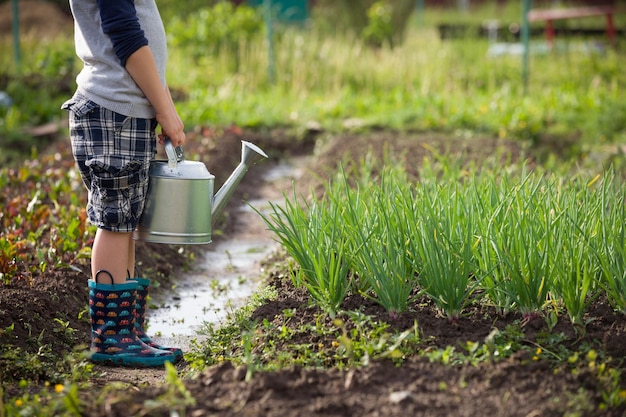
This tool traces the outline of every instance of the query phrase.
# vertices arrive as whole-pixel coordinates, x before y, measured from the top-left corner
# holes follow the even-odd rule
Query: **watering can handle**
[[[176,167],[178,163],[184,160],[184,153],[182,147],[178,146],[179,147],[174,147],[172,143],[170,138],[166,136],[164,139],[164,146],[166,154],[168,158],[168,166],[172,168]]]

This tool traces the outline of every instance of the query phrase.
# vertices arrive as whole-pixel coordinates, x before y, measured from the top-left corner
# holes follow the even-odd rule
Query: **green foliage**
[[[207,339],[196,351],[186,356],[195,369],[201,370],[208,366],[225,361],[230,361],[237,365],[246,365],[248,378],[255,372],[275,370],[296,365],[306,367],[336,367],[344,369],[366,365],[372,361],[387,358],[399,364],[414,353],[422,343],[417,324],[404,332],[395,332],[389,329],[389,324],[376,321],[371,317],[356,311],[348,312],[339,312],[334,320],[326,320],[326,316],[315,316],[310,323],[292,323],[293,311],[285,310],[270,323],[267,319],[258,324],[242,317],[232,320],[227,324],[218,328],[211,326],[207,330]],[[308,341],[312,334],[315,342]]]
[[[5,79],[7,84],[0,84],[0,90],[8,94],[13,103],[10,107],[0,107],[0,140],[5,136],[2,132],[16,130],[24,125],[36,125],[52,121],[61,115],[60,104],[74,89],[75,68],[78,61],[75,55],[72,42],[68,39],[60,39],[51,44],[43,42],[32,49],[32,53],[25,56],[22,66],[18,72],[9,72],[13,65],[5,65],[4,69],[0,71],[0,80]],[[0,54],[0,63],[10,58],[4,54]]]
[[[313,10],[315,18],[314,25],[318,25],[322,30],[333,33],[343,29],[345,34],[349,34],[370,44],[377,46],[387,43],[391,46],[402,43],[416,3],[412,0],[379,1],[375,0],[319,0]]]
[[[52,347],[42,342],[43,334],[31,335],[28,341],[33,347],[30,351],[7,343],[13,337],[14,325],[4,329],[0,329],[0,336],[4,342],[0,346],[0,378],[5,383],[13,385],[25,381],[34,384],[40,384],[61,383],[66,380],[77,381],[82,381],[91,370],[91,365],[87,363],[83,353],[84,345],[76,345],[75,330],[70,328],[68,324],[59,319],[54,320],[60,326],[54,330],[66,346],[76,346],[74,351],[65,356],[60,356],[52,351]]]
[[[413,327],[403,332],[388,332],[388,324],[375,322],[369,316],[356,312],[347,312],[347,317],[351,326],[342,320],[337,319],[332,322],[341,332],[336,343],[330,343],[333,347],[337,346],[336,359],[341,360],[339,368],[345,367],[366,366],[370,361],[388,358],[399,364],[410,354],[411,350],[416,348],[421,343],[417,323],[414,323]]]
[[[488,4],[473,9],[471,14],[460,15],[456,9],[425,8],[419,25],[410,23],[415,1],[377,2],[373,0],[358,1],[319,1],[309,24],[303,27],[275,27],[272,45],[268,43],[261,11],[247,7],[234,8],[229,2],[220,1],[179,3],[168,1],[161,4],[170,45],[167,81],[177,94],[179,111],[188,128],[200,124],[237,125],[249,127],[288,126],[302,130],[313,124],[327,130],[365,129],[373,128],[475,132],[540,143],[547,138],[566,139],[574,155],[586,152],[591,146],[623,142],[626,119],[621,92],[626,85],[621,63],[623,54],[620,47],[599,52],[574,39],[567,48],[558,47],[550,53],[538,53],[531,56],[528,95],[521,84],[521,65],[518,55],[490,55],[490,43],[482,38],[440,40],[436,26],[440,21],[469,20],[476,24],[488,18],[517,19],[521,12],[519,3],[509,2],[504,9]],[[43,146],[25,135],[22,127],[59,120],[64,115],[58,106],[72,93],[79,62],[73,55],[72,39],[61,38],[53,42],[23,39],[24,61],[19,71],[14,65],[11,44],[5,39],[0,50],[0,88],[13,98],[13,107],[0,109],[0,141],[5,147],[4,159],[17,146],[21,154],[28,154],[32,146]],[[371,40],[387,39],[390,12],[392,30],[404,31],[403,42],[394,39],[393,48],[370,48],[364,37],[365,27]],[[340,27],[359,27],[351,34],[341,33]],[[361,23],[346,23],[345,19],[355,19]]]
[[[485,226],[482,242],[494,252],[486,256],[496,261],[493,270],[496,287],[488,290],[495,292],[505,292],[511,297],[514,306],[527,316],[533,316],[541,311],[547,300],[548,293],[553,286],[553,271],[555,263],[551,260],[553,239],[552,233],[553,223],[542,215],[549,210],[544,203],[542,189],[546,183],[536,175],[530,174],[511,185],[492,212],[497,215],[503,210],[503,218],[496,220],[489,216],[489,222]]]
[[[357,190],[351,190],[345,173],[338,181],[338,185],[329,189],[330,198],[341,199],[336,204],[344,208],[341,220],[346,226],[351,251],[348,256],[352,261],[351,267],[364,285],[359,285],[359,291],[366,296],[374,294],[372,298],[384,307],[393,320],[401,313],[406,311],[415,282],[413,266],[407,256],[407,233],[404,213],[400,208],[403,196],[402,182],[403,172],[392,170],[383,170],[379,178],[373,178],[369,172],[362,172]]]
[[[187,0],[184,4],[184,8],[178,0],[159,0],[158,4],[160,12],[164,21],[167,23],[174,17],[183,17],[195,14],[201,9],[213,7],[221,3],[228,2],[228,0]],[[165,30],[169,31],[167,25]]]
[[[227,322],[220,326],[216,326],[212,324],[208,324],[198,332],[211,340],[211,343],[204,343],[200,344],[194,340],[195,350],[185,355],[185,359],[190,365],[192,369],[201,369],[232,358],[242,356],[242,352],[243,340],[238,340],[246,334],[255,334],[254,329],[256,323],[250,322],[250,316],[254,310],[264,303],[276,297],[276,289],[271,287],[263,287],[252,295],[244,307],[237,310],[230,315]],[[247,361],[248,365],[251,366],[251,362]]]
[[[464,184],[450,183],[434,186],[425,180],[415,191],[404,196],[402,210],[405,214],[409,230],[407,257],[411,259],[419,275],[418,284],[422,292],[428,295],[450,321],[456,321],[466,305],[475,300],[469,299],[479,286],[485,273],[476,268],[473,250],[476,239],[475,226],[478,220],[476,212],[467,200]]]
[[[77,417],[82,416],[83,405],[81,403],[78,393],[78,387],[75,383],[68,386],[61,384],[56,384],[50,389],[48,384],[45,389],[34,394],[26,393],[19,397],[9,399],[3,406],[0,398],[0,405],[7,416],[14,416],[35,417],[48,415],[52,415],[62,417]]]
[[[453,346],[449,346],[444,349],[434,349],[424,352],[425,356],[432,362],[442,363],[448,365],[462,365],[469,364],[476,366],[484,362],[493,363],[508,358],[521,350],[525,349],[523,342],[524,334],[521,329],[520,322],[509,325],[503,330],[494,329],[481,341],[467,341],[460,351]]]
[[[297,261],[300,266],[293,274],[293,282],[296,287],[304,286],[315,301],[332,317],[336,315],[346,294],[348,287],[348,276],[349,264],[345,256],[346,247],[344,226],[341,217],[343,206],[332,201],[315,201],[311,204],[304,207],[285,199],[286,203],[285,207],[270,203],[272,212],[267,216],[257,211],[267,225],[269,229],[276,234],[277,241],[287,248],[290,255]]]
[[[258,10],[243,5],[238,7],[229,2],[220,2],[210,8],[201,8],[195,13],[182,17],[174,16],[168,26],[169,42],[173,47],[185,52],[198,59],[212,57],[231,57],[231,70],[238,73],[241,55],[247,52],[252,45],[253,40],[259,40],[262,34],[263,24],[262,16]]]
[[[83,185],[73,169],[73,161],[62,161],[53,155],[22,162],[22,166],[15,168],[3,167],[0,171],[0,184],[4,191],[0,199],[1,212],[0,221],[0,280],[7,282],[19,277],[29,279],[44,273],[48,268],[72,264],[89,255],[88,249],[95,231],[86,222],[86,218]]]
[[[365,42],[377,46],[381,46],[385,43],[388,43],[393,48],[393,41],[392,37],[393,33],[392,14],[392,7],[386,2],[380,1],[375,3],[369,8],[367,13],[368,19],[368,25],[363,29],[363,37]]]
[[[591,247],[592,264],[600,268],[600,278],[597,284],[604,290],[613,306],[622,313],[626,313],[626,227],[623,221],[626,215],[625,197],[620,184],[616,182],[612,172],[611,175],[598,176],[588,183],[588,187],[596,190],[600,195],[595,197],[598,210],[602,213],[600,222],[596,223],[593,228],[580,228],[581,240]],[[586,218],[583,224],[588,224],[590,220]]]
[[[144,405],[148,413],[155,415],[158,413],[169,413],[169,415],[184,415],[188,407],[196,405],[196,400],[187,389],[183,381],[179,376],[175,366],[169,362],[165,362],[165,379],[167,387],[164,393],[155,398],[144,401]]]
[[[279,235],[279,241],[305,272],[298,276],[297,285],[317,287],[326,280],[341,282],[341,287],[326,285],[323,299],[311,292],[314,300],[326,311],[335,314],[337,309],[328,310],[328,300],[334,300],[337,307],[345,295],[347,276],[359,277],[352,288],[377,301],[394,317],[406,309],[415,294],[426,294],[451,321],[455,321],[468,304],[481,302],[483,297],[503,313],[515,311],[528,318],[544,315],[548,308],[564,309],[574,325],[584,332],[583,318],[590,302],[604,292],[618,308],[623,309],[624,246],[623,203],[626,189],[621,181],[617,186],[614,171],[610,170],[591,178],[581,172],[565,176],[545,173],[540,167],[530,172],[524,165],[518,171],[495,167],[481,175],[474,169],[460,171],[457,166],[438,157],[439,166],[425,161],[420,171],[420,183],[410,184],[397,164],[390,159],[378,174],[366,160],[350,177],[343,171],[327,188],[325,199],[312,205],[286,200],[283,208],[274,205],[273,223],[278,221],[282,228],[269,227]],[[341,279],[337,280],[324,268],[315,269],[312,265],[326,265],[337,253],[350,270],[342,269]],[[326,204],[342,209],[329,211],[317,209]],[[328,224],[341,228],[339,232],[327,233]],[[283,232],[286,224],[290,233]]]

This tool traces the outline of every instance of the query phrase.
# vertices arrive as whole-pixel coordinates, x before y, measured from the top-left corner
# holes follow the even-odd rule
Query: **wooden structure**
[[[541,9],[533,9],[528,12],[527,18],[529,22],[545,21],[545,34],[548,45],[553,46],[555,35],[554,20],[560,20],[580,18],[596,16],[605,16],[606,20],[606,33],[611,43],[615,43],[616,33],[613,16],[616,12],[616,7],[609,5],[604,6],[594,6],[567,8],[549,9],[539,10]]]

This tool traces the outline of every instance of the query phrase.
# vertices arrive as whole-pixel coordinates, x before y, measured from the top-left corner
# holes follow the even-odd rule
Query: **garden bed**
[[[384,309],[371,300],[354,294],[345,300],[341,310],[359,311],[372,322],[386,325],[388,334],[410,333],[415,343],[415,354],[401,359],[379,355],[363,367],[363,357],[336,361],[333,367],[315,367],[286,363],[282,369],[267,372],[213,357],[214,364],[192,377],[173,378],[166,371],[96,367],[86,376],[91,385],[78,393],[82,416],[170,415],[170,408],[191,416],[396,416],[413,415],[436,416],[507,416],[552,415],[619,416],[625,413],[623,384],[618,376],[624,367],[626,320],[615,312],[604,298],[594,300],[585,317],[586,333],[580,334],[563,315],[550,325],[543,317],[527,320],[514,312],[504,316],[486,306],[469,308],[454,324],[439,315],[433,303],[419,296],[405,313],[392,320]],[[90,337],[85,319],[87,263],[76,261],[71,268],[49,268],[45,273],[0,286],[0,330],[15,324],[13,331],[0,333],[1,344],[34,353],[43,346],[50,346],[54,353],[84,348]],[[464,161],[478,163],[502,149],[514,160],[525,156],[518,144],[490,138],[459,139],[430,134],[421,135],[380,132],[360,135],[338,135],[321,140],[296,186],[297,192],[321,194],[325,182],[341,162],[359,161],[367,152],[382,160],[384,154],[398,154],[413,179],[424,158],[434,152],[462,154]],[[268,281],[276,290],[276,297],[255,308],[251,317],[256,320],[256,346],[272,346],[274,351],[294,355],[294,349],[340,353],[346,340],[314,332],[315,322],[329,328],[341,325],[327,317],[311,303],[305,290],[292,287],[289,265],[280,257],[267,261]],[[255,168],[255,172],[293,154],[313,154],[313,138],[299,142],[277,133],[263,135],[231,129],[218,134],[208,131],[191,134],[186,155],[202,155],[212,173],[223,181],[239,159],[240,136],[261,146],[271,158]],[[155,274],[165,284],[190,260],[179,255],[176,248],[160,245],[142,246],[139,261]],[[257,197],[261,175],[250,175],[241,183],[234,200]],[[14,399],[28,391],[4,373],[4,400]],[[365,341],[368,332],[354,333],[347,315],[339,314],[353,343],[373,343],[380,334]],[[40,369],[41,375],[30,375],[31,384],[44,388],[51,372]],[[58,143],[59,164],[68,164],[67,143]],[[268,329],[281,329],[291,337],[272,337]],[[183,373],[189,370],[184,362],[176,367]],[[228,221],[221,225],[227,235]],[[69,322],[65,328],[57,319]],[[33,184],[24,183],[25,191]]]

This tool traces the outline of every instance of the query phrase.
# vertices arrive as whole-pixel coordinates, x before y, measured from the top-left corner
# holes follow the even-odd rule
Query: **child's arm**
[[[182,145],[185,140],[184,127],[172,101],[168,88],[162,84],[157,69],[154,57],[142,30],[137,17],[134,0],[97,0],[101,18],[103,32],[109,36],[113,44],[114,50],[120,61],[156,111],[156,118],[163,131],[163,135],[169,136],[175,146]]]
[[[148,100],[156,110],[156,118],[161,127],[163,134],[167,136],[171,139],[174,146],[179,146],[185,143],[184,125],[177,112],[173,103],[168,87],[161,84],[152,52],[148,46],[142,46],[129,56],[126,62],[126,69],[145,95]]]

